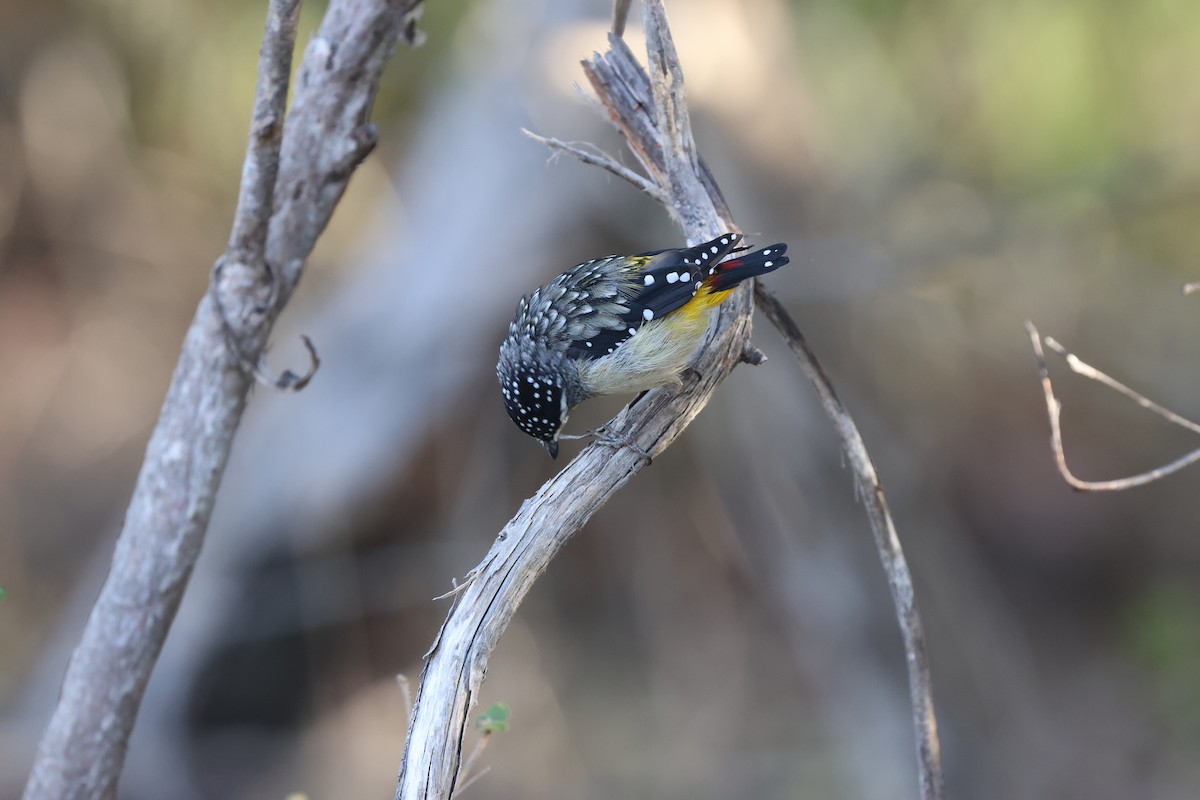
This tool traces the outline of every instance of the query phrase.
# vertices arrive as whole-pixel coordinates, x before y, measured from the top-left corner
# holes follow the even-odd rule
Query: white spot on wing
[[[680,277],[678,272],[671,272],[667,274],[666,279],[668,283],[673,284],[679,281]]]
[[[644,280],[644,285],[649,286],[653,284],[655,280],[654,276],[650,274],[646,274]]]
[[[652,319],[654,315],[651,309],[648,308],[643,310],[643,318],[648,321]]]

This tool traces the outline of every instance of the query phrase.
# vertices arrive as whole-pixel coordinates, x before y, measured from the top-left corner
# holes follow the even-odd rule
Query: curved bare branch
[[[1089,481],[1077,478],[1067,465],[1061,431],[1061,404],[1055,396],[1042,345],[1043,339],[1031,321],[1025,321],[1036,359],[1045,399],[1051,432],[1051,447],[1060,476],[1074,489],[1083,492],[1121,491],[1157,481],[1200,461],[1200,447],[1160,467],[1127,477],[1101,481]],[[1200,425],[1173,412],[1081,360],[1051,337],[1044,337],[1045,344],[1065,359],[1072,371],[1105,385],[1167,421],[1191,431],[1200,433]]]

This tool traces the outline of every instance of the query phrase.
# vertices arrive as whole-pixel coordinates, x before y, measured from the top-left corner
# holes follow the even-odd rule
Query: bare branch
[[[459,595],[428,655],[411,721],[396,790],[396,800],[445,800],[453,795],[462,770],[464,737],[469,713],[477,700],[490,654],[528,590],[563,545],[586,523],[590,516],[653,457],[665,450],[707,403],[714,389],[740,361],[761,363],[761,352],[750,344],[750,293],[743,287],[723,303],[707,344],[697,355],[693,380],[679,392],[657,389],[634,402],[606,426],[614,440],[629,443],[614,454],[603,444],[592,444],[525,503],[500,534]],[[655,185],[669,200],[667,207],[692,243],[736,228],[721,193],[695,147],[688,118],[683,79],[660,0],[645,0],[643,20],[651,66],[648,76],[619,35],[609,35],[610,50],[582,63],[585,72],[604,108]],[[761,291],[774,310],[771,320],[781,329],[822,398],[850,455],[896,604],[908,659],[923,799],[938,800],[942,795],[940,756],[924,640],[910,576],[880,484],[853,421],[837,399],[830,382],[789,317],[765,289]]]
[[[699,188],[699,165],[684,88],[682,69],[669,31],[663,6],[657,2],[645,2],[642,7],[656,124],[661,136],[666,185],[675,200],[669,209],[685,230],[700,228],[717,214],[711,198]]]
[[[491,771],[491,767],[487,766],[474,773],[470,772],[471,761],[469,758],[462,773],[467,776],[461,785],[456,788],[453,797],[458,798],[469,787],[481,779]],[[482,748],[477,746],[476,750],[472,754],[474,757]],[[480,739],[481,744],[488,739]]]
[[[632,445],[615,450],[604,444],[592,444],[530,498],[502,531],[458,598],[428,655],[411,720],[396,792],[398,800],[451,797],[458,782],[464,757],[462,746],[470,712],[476,703],[489,656],[526,593],[559,550],[614,493],[646,465],[641,452],[654,456],[665,450],[705,406],[716,388],[740,361],[750,331],[749,293],[742,289],[723,304],[709,342],[695,361],[697,378],[682,391],[653,390],[629,406],[607,426],[613,438]],[[649,79],[623,41],[611,36],[612,49],[584,66],[603,103],[623,131],[638,131],[626,138],[656,185],[665,190],[661,167],[654,169],[655,152],[661,164],[662,146],[657,128],[647,109],[653,108]],[[691,242],[733,229],[732,220],[715,212],[716,205],[700,181],[680,182],[680,190],[702,193],[702,197],[671,196],[672,205],[709,208],[709,216],[684,229]],[[623,87],[617,97],[605,94],[603,84]],[[670,89],[684,103],[681,80]],[[681,143],[672,141],[668,147],[677,151]]]
[[[459,797],[465,789],[477,781],[490,771],[490,767],[485,767],[477,772],[473,772],[473,767],[494,734],[491,730],[485,730],[480,735],[470,754],[464,761],[461,770],[463,781],[455,790],[452,798]]]
[[[582,62],[584,72],[605,112],[604,116],[614,124],[653,182],[661,186],[669,186],[649,77],[623,39],[609,35],[610,50]],[[720,220],[732,221],[732,215],[723,196],[703,158],[697,154],[701,182],[708,203],[712,203]],[[680,216],[673,201],[667,208],[678,220]],[[681,94],[683,85],[681,81],[677,86]]]
[[[238,207],[228,246],[190,325],[117,542],[112,567],[69,665],[57,708],[41,741],[24,799],[113,798],[142,696],[201,549],[217,491],[253,378],[245,363],[259,364],[273,323],[295,287],[312,246],[327,223],[357,163],[370,151],[375,133],[367,119],[380,74],[399,37],[414,38],[419,0],[383,4],[369,0],[332,0],[300,68],[295,102],[281,133],[300,0],[271,0]],[[306,378],[284,375],[284,382],[303,383]]]
[[[275,192],[290,76],[301,0],[282,0],[270,3],[266,31],[260,53],[258,76],[247,149],[244,161],[238,201],[231,232],[227,255],[244,263],[258,263],[263,260]]]
[[[1045,345],[1061,356],[1075,373],[1105,385],[1167,421],[1196,433],[1200,433],[1200,425],[1187,419],[1151,400],[1101,371],[1082,361],[1053,338],[1048,336],[1044,338]]]
[[[556,138],[542,136],[522,127],[522,132],[530,138],[543,144],[558,153],[568,153],[583,163],[599,167],[625,180],[654,199],[665,203],[668,199],[662,189],[644,177],[618,163],[614,158],[589,144],[580,145],[564,142]]]
[[[756,283],[755,298],[760,308],[784,338],[806,376],[817,391],[822,406],[841,439],[871,526],[880,559],[887,577],[900,626],[907,658],[910,696],[917,747],[920,791],[923,800],[936,800],[944,795],[936,716],[933,702],[931,677],[923,626],[918,611],[911,575],[888,506],[881,482],[854,421],[836,393],[831,381],[793,319],[773,293],[758,279]]]
[[[1054,393],[1042,345],[1043,340],[1033,323],[1026,320],[1026,328],[1029,333],[1042,384],[1051,431],[1051,446],[1057,467],[1064,480],[1075,490],[1089,492],[1119,491],[1147,484],[1172,474],[1200,460],[1199,448],[1161,467],[1124,478],[1102,481],[1087,481],[1077,478],[1071,471],[1066,462],[1061,430],[1061,405]],[[1107,386],[1168,421],[1195,432],[1200,432],[1200,426],[1154,402],[1079,359],[1050,337],[1045,337],[1045,343],[1065,359],[1073,371]]]

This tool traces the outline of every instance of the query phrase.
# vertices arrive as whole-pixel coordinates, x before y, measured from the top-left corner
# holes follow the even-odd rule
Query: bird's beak
[[[559,443],[557,439],[543,442],[543,444],[546,450],[552,459],[556,459],[559,451]]]

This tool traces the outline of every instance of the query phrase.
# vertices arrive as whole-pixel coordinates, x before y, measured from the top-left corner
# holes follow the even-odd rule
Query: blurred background
[[[1029,318],[1093,363],[1186,415],[1199,416],[1194,335],[1199,302],[1179,289],[1200,276],[1200,4],[1187,0],[1128,3],[938,0],[679,0],[667,3],[688,84],[698,141],[743,228],[758,242],[789,241],[792,265],[772,277],[856,416],[885,483],[926,619],[949,795],[966,798],[1195,798],[1200,790],[1200,469],[1125,494],[1072,494],[1052,468],[1044,406],[1023,321]],[[580,60],[605,45],[607,0],[429,0],[424,48],[397,52],[375,107],[382,144],[358,172],[276,333],[272,367],[303,366],[302,332],[316,341],[324,367],[301,394],[257,391],[235,447],[204,552],[142,709],[119,794],[125,798],[390,797],[403,745],[406,676],[412,689],[448,601],[431,601],[477,563],[502,525],[557,467],[507,419],[494,381],[494,355],[518,296],[582,259],[681,242],[664,211],[604,172],[548,157],[519,127],[622,151],[610,126],[574,96]],[[493,737],[479,762],[491,771],[462,794],[484,798],[891,798],[916,796],[904,657],[883,575],[834,434],[772,328],[760,319],[755,338],[771,361],[737,371],[680,441],[598,513],[534,588],[492,659],[480,706],[509,704],[513,729]],[[75,641],[98,590],[184,330],[229,234],[266,4],[218,0],[12,0],[0,6],[0,587],[0,798],[18,797]],[[1082,478],[1114,478],[1169,461],[1198,442],[1055,364],[1069,460]],[[620,399],[583,408],[571,421],[581,431],[619,409]],[[323,8],[304,8],[303,44]]]

